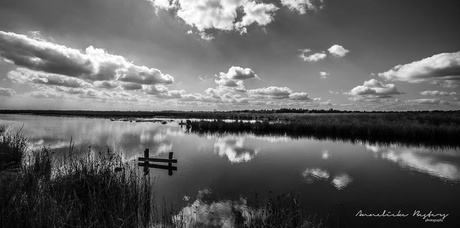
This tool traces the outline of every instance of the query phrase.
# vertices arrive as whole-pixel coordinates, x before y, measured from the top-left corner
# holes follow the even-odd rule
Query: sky
[[[0,0],[0,109],[117,110],[227,110],[292,108],[354,110],[460,110],[460,51],[459,6],[455,0],[239,0]]]

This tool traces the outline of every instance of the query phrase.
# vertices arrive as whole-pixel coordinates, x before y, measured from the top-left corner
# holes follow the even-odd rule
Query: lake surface
[[[174,151],[174,158],[178,159],[177,169],[172,176],[168,176],[168,171],[151,169],[149,174],[157,180],[157,197],[168,204],[172,203],[184,213],[191,214],[195,211],[208,212],[214,211],[214,225],[224,226],[229,223],[228,212],[233,207],[251,209],[249,204],[257,199],[274,198],[283,193],[300,193],[303,206],[307,212],[324,220],[328,217],[328,224],[333,227],[338,223],[342,227],[366,227],[371,224],[376,227],[416,225],[421,226],[450,226],[460,221],[460,150],[406,147],[395,145],[385,146],[349,143],[338,141],[320,141],[312,139],[292,139],[288,137],[272,136],[257,136],[249,134],[237,135],[199,135],[187,132],[174,121],[164,125],[160,123],[111,121],[107,119],[96,119],[23,115],[0,115],[0,124],[9,124],[11,131],[22,129],[22,133],[29,138],[29,148],[51,147],[59,153],[68,150],[71,138],[75,144],[75,148],[85,150],[97,150],[108,146],[123,152],[125,159],[135,162],[138,156],[143,156],[144,149],[149,148],[151,157],[167,157],[169,151]],[[441,222],[425,222],[421,215],[430,213],[435,214],[450,214]],[[366,214],[399,213],[409,215],[405,217],[362,217],[357,214]],[[438,215],[424,218],[440,218]]]

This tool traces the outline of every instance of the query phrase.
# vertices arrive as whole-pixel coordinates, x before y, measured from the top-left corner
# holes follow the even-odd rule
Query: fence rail
[[[144,175],[146,175],[149,173],[149,169],[151,168],[162,169],[168,170],[168,174],[171,175],[173,174],[173,171],[177,171],[177,167],[171,165],[174,163],[178,163],[178,159],[173,159],[173,152],[169,152],[167,160],[166,158],[150,158],[149,155],[149,149],[145,149],[144,153],[144,157],[139,157],[138,160],[138,164],[140,167],[144,167]],[[157,162],[167,163],[167,165],[153,164],[150,163]]]

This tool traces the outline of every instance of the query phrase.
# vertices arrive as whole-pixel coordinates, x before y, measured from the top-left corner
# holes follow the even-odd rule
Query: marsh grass
[[[74,152],[72,146],[67,156],[59,160],[54,159],[51,151],[48,147],[28,152],[24,146],[25,138],[18,134],[12,135],[3,130],[2,134],[3,138],[1,159],[15,157],[14,163],[19,169],[12,169],[12,161],[6,164],[0,174],[0,227],[148,227],[152,225],[154,214],[152,198],[154,198],[154,185],[148,177],[141,176],[135,167],[122,161],[121,155],[110,150],[86,153]],[[19,153],[21,158],[19,162],[17,160],[19,156],[13,156],[12,153]]]
[[[324,114],[296,116],[282,121],[267,121],[245,122],[241,121],[225,122],[220,120],[210,121],[193,121],[191,124],[191,131],[199,134],[212,133],[252,133],[256,135],[286,135],[294,138],[307,137],[318,139],[340,140],[350,142],[358,142],[381,143],[385,144],[396,143],[405,145],[426,146],[459,147],[460,143],[458,139],[460,136],[460,119],[456,116],[446,116],[423,114],[414,115],[397,113],[399,114]]]
[[[316,228],[328,227],[328,221],[321,218],[316,218],[316,216],[309,216],[304,211],[301,202],[301,194],[286,193],[288,194],[281,194],[275,197],[276,198],[271,197],[259,203],[256,196],[254,208],[257,208],[251,212],[248,220],[245,226],[248,227],[293,227]]]
[[[12,133],[7,130],[8,126],[6,125],[0,125],[0,171],[8,169],[18,169],[20,166],[23,157],[27,149],[27,138],[23,137],[20,130],[16,133]]]

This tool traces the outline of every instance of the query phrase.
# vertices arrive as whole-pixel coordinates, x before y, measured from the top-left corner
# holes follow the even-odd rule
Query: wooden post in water
[[[168,175],[170,175],[170,177],[173,173],[172,164],[170,161],[168,164]],[[173,156],[173,152],[169,152],[169,160],[172,160]]]
[[[149,149],[145,149],[144,154],[145,159],[144,164],[144,175],[147,175],[149,172]]]

